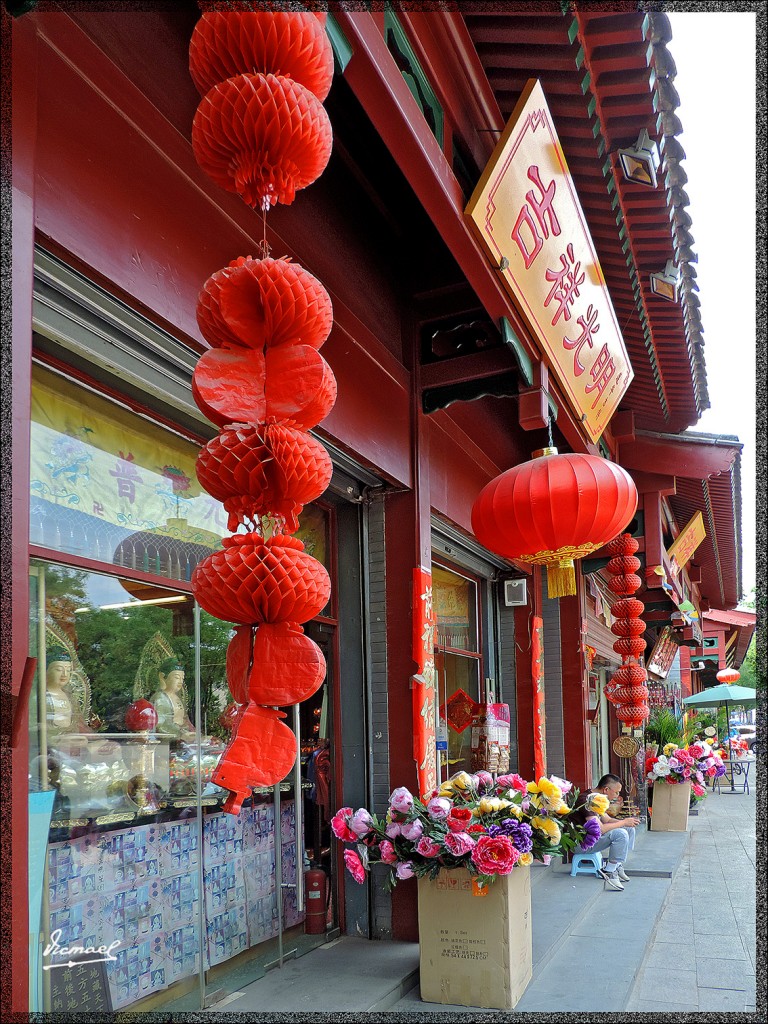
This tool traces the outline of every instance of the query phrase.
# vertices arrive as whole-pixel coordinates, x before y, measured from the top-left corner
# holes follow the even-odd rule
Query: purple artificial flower
[[[386,835],[391,839],[394,839],[401,835],[401,825],[396,822],[391,822],[386,825],[385,830]]]
[[[726,774],[726,769],[724,764],[721,762],[715,765],[715,777],[721,777]]]
[[[533,847],[533,833],[532,828],[528,823],[519,821],[515,819],[505,819],[502,824],[517,850],[521,853],[527,853],[532,851]]]
[[[404,862],[397,863],[396,872],[397,878],[402,880],[410,878],[414,876],[413,864],[409,861]]]
[[[595,817],[588,817],[584,825],[585,835],[580,845],[580,850],[585,851],[591,849],[599,839],[602,833],[601,832],[599,819]]]

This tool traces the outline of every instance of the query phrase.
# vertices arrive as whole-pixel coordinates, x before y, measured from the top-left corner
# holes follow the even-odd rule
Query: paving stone
[[[670,968],[644,967],[640,981],[633,998],[644,1001],[649,999],[657,1000],[660,993],[673,993],[677,1002],[683,1002],[690,1009],[698,1009],[698,995],[697,974],[695,970],[679,970]]]
[[[633,997],[626,1007],[626,1012],[644,1012],[657,1014],[659,1018],[663,1020],[669,1013],[685,1013],[699,1008],[690,1004],[649,999],[644,999]]]
[[[694,905],[693,920],[693,931],[697,933],[726,935],[739,935],[741,930],[732,910],[730,903],[717,902],[709,905],[705,904]]]
[[[694,934],[696,956],[706,958],[729,959],[743,961],[749,960],[741,935],[726,935],[711,933],[709,934]]]
[[[739,1012],[744,1011],[746,1007],[745,998],[746,994],[744,991],[728,989],[705,988],[699,987],[699,1008],[701,1012],[707,1013],[721,1011]]]
[[[749,967],[751,962],[747,960],[704,958],[696,955],[696,973],[699,986],[716,989],[735,989],[745,991],[747,987],[754,978]]]

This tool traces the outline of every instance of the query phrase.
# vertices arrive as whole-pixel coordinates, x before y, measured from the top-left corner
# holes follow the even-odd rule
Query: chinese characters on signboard
[[[663,679],[666,678],[671,668],[678,649],[678,645],[673,638],[673,632],[671,626],[666,626],[661,631],[650,657],[647,662],[647,670]]]
[[[667,551],[667,555],[671,564],[674,562],[677,567],[682,568],[686,565],[698,547],[705,538],[706,534],[701,511],[697,511],[687,524]]]
[[[598,440],[634,376],[594,247],[539,81],[529,82],[466,209],[467,215],[542,348],[546,361],[592,442]]]

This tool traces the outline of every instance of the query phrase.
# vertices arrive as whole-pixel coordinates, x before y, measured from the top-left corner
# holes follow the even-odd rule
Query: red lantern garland
[[[634,553],[638,547],[638,542],[626,533],[614,539],[608,546],[609,553],[613,556],[608,563],[607,570],[612,576],[608,584],[610,590],[621,597],[610,607],[614,620],[611,626],[611,632],[619,638],[613,645],[614,649],[622,658],[622,666],[615,672],[606,689],[606,697],[615,704],[617,718],[631,728],[640,727],[650,714],[646,669],[635,661],[645,651],[646,643],[642,638],[646,626],[640,616],[644,608],[643,602],[629,596],[641,586],[641,580],[637,573],[641,563]]]
[[[222,547],[199,563],[191,576],[194,596],[209,614],[237,624],[227,652],[227,680],[234,700],[221,717],[231,740],[211,778],[230,792],[223,809],[235,814],[254,786],[270,786],[282,780],[295,762],[298,742],[276,707],[300,702],[316,691],[325,677],[324,655],[299,625],[317,615],[330,599],[328,571],[293,537],[303,505],[319,497],[330,481],[333,466],[323,446],[307,433],[327,415],[337,398],[334,374],[318,351],[331,331],[333,310],[326,290],[311,274],[288,259],[271,259],[264,239],[261,259],[240,257],[212,275],[202,288],[197,307],[198,326],[212,348],[200,358],[193,373],[192,394],[200,409],[221,431],[199,454],[196,473],[202,486],[225,505],[230,530],[246,529],[223,539]],[[266,211],[276,202],[292,203],[296,190],[312,183],[326,167],[331,147],[331,126],[322,104],[332,83],[333,55],[324,28],[326,14],[212,11],[201,17],[190,43],[190,72],[202,96],[192,128],[193,153],[201,167],[221,188],[238,193],[248,205]]]

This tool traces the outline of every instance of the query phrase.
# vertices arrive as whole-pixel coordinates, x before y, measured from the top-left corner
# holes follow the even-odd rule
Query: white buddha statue
[[[158,689],[150,698],[158,717],[157,732],[187,740],[194,739],[195,729],[188,715],[184,699],[184,686],[185,670],[183,664],[174,656],[165,659],[158,668]]]

